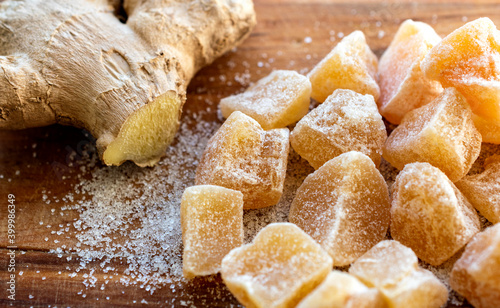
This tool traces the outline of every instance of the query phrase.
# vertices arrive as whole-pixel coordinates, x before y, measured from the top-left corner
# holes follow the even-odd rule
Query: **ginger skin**
[[[256,23],[252,1],[207,0],[124,0],[123,7],[128,16],[126,23],[122,23],[114,14],[118,1],[112,0],[56,0],[51,1],[27,0],[23,1],[5,1],[0,4],[0,97],[0,129],[21,129],[58,123],[87,129],[97,140],[97,148],[106,165],[118,165],[130,159],[140,166],[152,166],[159,160],[172,140],[178,127],[182,107],[186,99],[186,89],[190,80],[199,69],[210,63],[246,38]]]

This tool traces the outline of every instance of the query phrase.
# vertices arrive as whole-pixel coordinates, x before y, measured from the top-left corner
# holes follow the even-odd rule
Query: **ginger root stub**
[[[129,159],[141,166],[153,165],[159,160],[172,140],[179,125],[181,109],[186,99],[186,89],[190,80],[199,69],[208,64],[246,38],[256,22],[252,1],[158,1],[148,0],[142,1],[124,0],[123,7],[129,18],[126,23],[120,23],[108,1],[72,0],[56,0],[45,3],[35,0],[2,2],[0,12],[0,67],[3,73],[0,79],[0,129],[21,129],[58,123],[87,129],[97,140],[97,149],[107,165],[118,165]]]

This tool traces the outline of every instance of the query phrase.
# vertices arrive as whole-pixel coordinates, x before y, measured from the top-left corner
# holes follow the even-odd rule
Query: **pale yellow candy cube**
[[[208,142],[197,169],[196,174],[196,185],[216,185],[240,191],[244,194],[244,209],[251,209],[271,206],[277,203],[282,195],[287,163],[289,147],[289,132],[287,128],[264,131],[260,125],[253,119],[240,112],[236,111],[230,116]]]
[[[311,84],[308,78],[294,71],[284,70],[277,70],[262,79],[242,93],[224,98],[220,101],[219,107],[223,116],[227,118],[235,111],[240,111],[253,118],[265,129],[282,128],[294,123],[301,119],[308,111],[310,103],[311,88]]]
[[[226,285],[239,302],[247,307],[268,308],[281,308],[294,307],[311,291],[325,279],[332,267],[332,260],[314,240],[292,223],[274,223],[267,226],[257,234],[252,243],[232,250],[223,260],[221,274]]]
[[[438,308],[445,304],[448,298],[448,292],[445,286],[430,272],[419,267],[417,258],[411,249],[393,240],[386,240],[379,243],[356,261],[349,269],[349,273],[355,276],[368,286],[378,288],[386,299],[390,308],[419,308],[423,307],[434,308]]]
[[[322,283],[300,302],[297,308],[386,308],[387,304],[381,293],[375,288],[369,288],[362,283],[356,278],[350,274],[333,270]]]
[[[383,145],[387,137],[386,129],[372,96],[359,94],[350,90],[339,89],[329,96],[325,102],[313,110],[298,122],[291,134],[290,139],[293,149],[316,169],[317,169],[329,160],[343,153],[351,151],[358,151],[370,157],[377,166],[380,164]]]
[[[243,225],[243,196],[241,192],[213,185],[203,185],[188,187],[184,192],[181,202],[181,218],[182,236],[184,248],[183,253],[183,275],[188,279],[200,276],[216,274],[220,271],[222,259],[231,250],[242,245],[244,236]]]
[[[407,165],[398,175],[392,189],[391,225],[390,229],[392,237],[413,250],[419,258],[433,265],[440,265],[451,257],[466,244],[479,231],[480,221],[476,211],[468,201],[443,172],[427,163],[415,163]]]
[[[289,221],[296,224],[320,244],[331,256],[335,266],[342,266],[350,264],[385,237],[390,221],[390,202],[388,188],[384,179],[370,158],[360,152],[348,152],[330,160],[312,174],[307,177],[299,188],[290,208]]]
[[[356,31],[343,38],[329,54],[319,63],[314,67],[308,75],[312,85],[312,92],[311,97],[319,102],[323,102],[337,89],[349,89],[362,94],[370,94],[377,100],[380,94],[379,86],[376,81],[377,67],[377,58],[367,44],[364,34],[360,31]]]
[[[390,122],[395,124],[399,124],[406,113],[414,109],[429,103],[442,91],[442,87],[439,82],[425,77],[421,69],[421,63],[430,50],[441,40],[432,27],[422,22],[415,22],[411,20],[405,20],[400,26],[390,45],[381,57],[378,68],[379,74],[379,82],[381,95],[378,102],[381,114]]]
[[[500,224],[496,224],[475,236],[473,240],[468,244],[463,254],[453,267],[450,278],[451,287],[465,297],[475,308],[481,308],[500,307]]]

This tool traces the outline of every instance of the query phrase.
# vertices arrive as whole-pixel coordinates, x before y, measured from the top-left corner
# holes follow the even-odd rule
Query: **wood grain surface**
[[[49,252],[62,246],[74,247],[78,240],[68,232],[64,238],[56,235],[48,226],[69,226],[79,215],[78,210],[67,210],[58,215],[61,207],[69,205],[70,201],[48,204],[42,199],[46,191],[61,200],[80,180],[77,175],[81,172],[70,153],[76,151],[77,159],[83,147],[92,144],[93,140],[87,133],[79,129],[54,125],[55,126],[17,131],[0,131],[0,306],[77,307],[156,305],[169,306],[224,307],[239,305],[217,276],[209,279],[200,278],[183,285],[182,290],[170,288],[167,284],[150,293],[139,285],[125,285],[118,280],[127,273],[122,273],[101,289],[101,285],[87,288],[82,275],[70,277],[80,263],[79,257],[70,253],[56,254]],[[251,36],[241,45],[198,73],[190,85],[185,110],[186,114],[211,108],[212,112],[204,114],[204,121],[219,121],[215,108],[220,98],[241,91],[249,82],[253,82],[266,75],[273,69],[292,69],[305,73],[310,69],[338,43],[341,37],[355,30],[363,30],[372,49],[379,56],[383,53],[401,22],[409,18],[430,23],[442,37],[471,19],[486,16],[500,26],[500,4],[493,1],[398,1],[359,1],[255,0],[258,23]],[[15,194],[16,214],[16,301],[9,300],[7,290],[9,253],[7,214],[8,194]],[[88,267],[98,279],[107,275],[97,261],[88,263]],[[115,268],[126,267],[125,261],[117,258],[109,264]]]

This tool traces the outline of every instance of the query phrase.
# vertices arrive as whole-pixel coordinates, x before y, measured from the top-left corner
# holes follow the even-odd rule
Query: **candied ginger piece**
[[[500,125],[500,33],[489,18],[480,18],[464,25],[447,36],[428,53],[421,65],[423,71],[427,77],[439,81],[445,87],[454,87],[465,96],[474,113],[488,121]]]
[[[358,151],[370,157],[377,166],[380,164],[383,144],[388,136],[382,118],[378,112],[376,104],[371,95],[362,95],[350,90],[339,89],[334,92],[325,102],[313,110],[298,122],[291,134],[290,139],[293,149],[316,169],[331,159],[343,153],[351,151]]]
[[[471,242],[466,247],[464,252],[458,261],[455,263],[450,276],[450,283],[451,287],[466,298],[474,307],[479,308],[500,307],[500,224],[496,224],[475,236]]]
[[[369,287],[375,287],[384,295],[388,303],[390,308],[422,308],[420,307],[438,308],[445,304],[448,298],[448,292],[446,288],[431,272],[421,268],[418,265],[418,259],[411,249],[406,247],[398,242],[393,240],[385,240],[376,245],[351,265],[349,273],[353,275],[359,279]]]
[[[213,185],[203,185],[186,188],[181,201],[181,218],[182,238],[184,247],[183,256],[183,275],[189,279],[197,276],[217,274],[220,270],[223,257],[233,249],[242,245],[244,237],[243,222],[243,196],[241,192]]]
[[[197,169],[196,174],[196,185],[216,185],[240,191],[244,194],[244,209],[253,209],[271,206],[277,204],[282,194],[289,149],[289,132],[287,128],[264,131],[255,120],[236,110],[230,116],[208,142]]]
[[[493,223],[500,223],[500,155],[494,155],[485,160],[485,169],[482,173],[465,177],[461,180],[455,183],[457,187],[465,196],[472,205],[488,220]]]
[[[379,97],[380,93],[379,87],[376,81],[377,67],[377,58],[367,44],[363,32],[359,31],[356,31],[343,38],[329,54],[312,69],[308,76],[312,86],[312,92],[311,97],[321,103],[337,89],[349,89],[362,94],[369,94],[373,96],[376,101]]]
[[[473,113],[472,117],[475,126],[481,135],[482,137],[482,142],[496,144],[500,144],[500,123],[496,123],[485,119]]]
[[[447,260],[466,244],[479,231],[480,225],[479,217],[473,207],[456,187],[446,176],[443,172],[427,163],[413,163],[407,165],[397,176],[392,188],[391,224],[390,228],[392,237],[413,250],[419,258],[428,263],[436,266],[441,264]]]
[[[439,82],[426,78],[421,69],[421,63],[426,55],[431,49],[435,45],[441,40],[432,27],[422,22],[416,22],[409,19],[402,23],[388,48],[381,57],[378,68],[379,72],[379,82],[381,93],[379,104],[380,112],[390,123],[399,124],[406,113],[414,109],[422,106],[430,102],[442,91],[442,87]]]
[[[241,94],[233,95],[222,99],[219,105],[222,115],[226,118],[235,111],[240,111],[256,120],[265,129],[282,128],[294,123],[301,119],[309,110],[311,90],[311,84],[308,78],[294,71],[284,70],[277,70],[260,80]]]
[[[296,224],[320,244],[332,257],[335,266],[343,266],[351,263],[385,237],[390,221],[390,202],[388,188],[384,179],[369,157],[359,152],[347,152],[329,161],[313,173],[308,176],[298,190],[290,208],[289,221]]]
[[[339,271],[333,270],[322,283],[300,302],[297,308],[379,308],[383,308],[387,307],[386,301],[378,290],[374,288],[368,288],[356,278],[349,274]]]
[[[332,267],[332,261],[328,254],[310,237],[296,226],[290,223],[271,223],[258,233],[252,243],[232,250],[222,261],[222,277],[227,287],[240,302],[247,307],[278,308],[295,307],[297,303],[325,279]]]
[[[404,118],[401,124],[391,133],[383,147],[383,157],[395,167],[401,170],[406,164],[416,162],[427,162],[440,169],[454,182],[465,176],[479,155],[481,147],[481,136],[475,127],[472,118],[471,110],[462,95],[453,88],[447,88],[432,102],[408,113]]]

